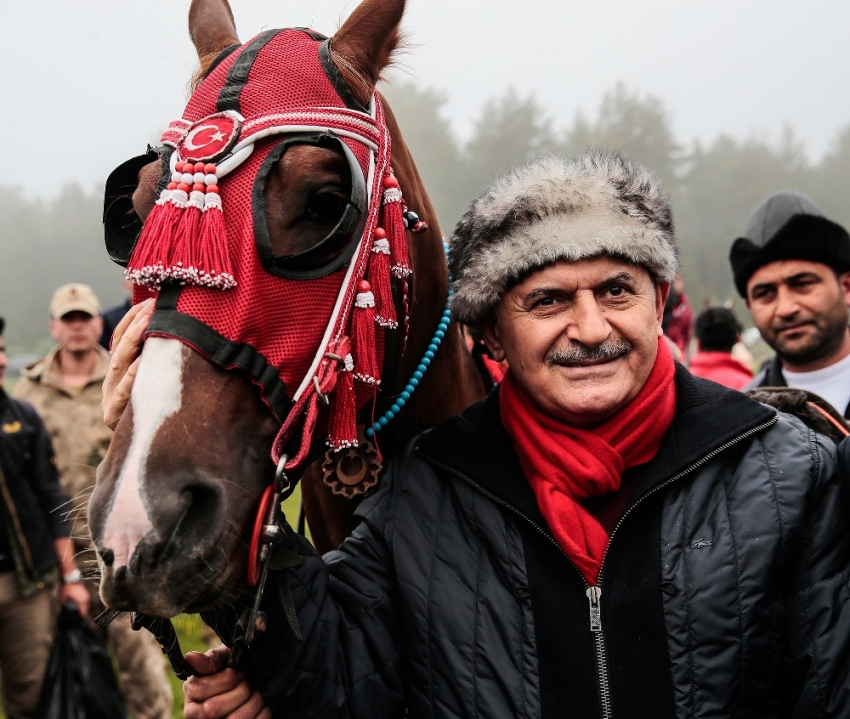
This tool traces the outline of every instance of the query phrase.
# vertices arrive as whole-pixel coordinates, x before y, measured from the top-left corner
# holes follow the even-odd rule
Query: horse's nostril
[[[114,553],[112,549],[98,548],[97,552],[102,560],[106,566],[111,567],[114,561]]]
[[[181,504],[183,511],[177,522],[171,535],[171,539],[164,553],[169,557],[176,551],[196,546],[197,541],[206,537],[215,521],[220,503],[220,494],[216,488],[201,484],[184,487],[181,492]]]
[[[114,575],[114,579],[116,583],[120,583],[125,581],[127,577],[127,566],[121,566],[115,571]]]

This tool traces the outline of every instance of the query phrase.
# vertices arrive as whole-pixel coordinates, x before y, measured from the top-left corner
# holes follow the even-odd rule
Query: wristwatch
[[[81,583],[83,579],[81,571],[78,568],[63,576],[63,584],[70,584]]]

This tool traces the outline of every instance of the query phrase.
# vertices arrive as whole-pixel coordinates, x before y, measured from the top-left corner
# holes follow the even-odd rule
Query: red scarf
[[[591,429],[570,426],[544,414],[534,405],[509,371],[502,383],[500,394],[501,420],[512,439],[524,473],[536,496],[539,507],[560,546],[592,587],[596,584],[609,538],[608,534],[597,519],[583,506],[582,502],[616,493],[620,489],[623,470],[649,462],[655,455],[672,420],[675,408],[674,361],[665,341],[661,340],[658,345],[657,359],[645,384],[633,401],[608,420]]]

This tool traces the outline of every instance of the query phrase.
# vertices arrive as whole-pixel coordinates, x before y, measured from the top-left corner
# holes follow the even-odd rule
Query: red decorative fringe
[[[396,328],[398,324],[392,292],[389,243],[386,239],[386,232],[381,228],[376,228],[374,232],[374,243],[368,266],[368,279],[371,285],[376,307],[376,322],[383,327]]]
[[[370,283],[366,281],[360,281],[357,286],[358,291],[352,316],[352,331],[353,355],[355,363],[354,378],[374,386],[380,383],[380,376],[377,364],[375,334],[375,302]]]
[[[192,284],[196,283],[199,267],[198,247],[199,233],[204,200],[204,194],[198,191],[192,191],[177,228],[169,252],[169,262],[167,266],[172,278]]]
[[[127,266],[127,275],[135,284],[157,288],[166,277],[169,265],[170,249],[173,242],[184,211],[185,204],[188,198],[184,191],[177,189],[166,189],[162,194],[144,223],[142,232],[137,242]]]
[[[356,422],[356,401],[352,371],[341,371],[338,376],[336,385],[331,397],[330,418],[328,433],[328,445],[334,449],[358,446]]]
[[[403,278],[411,274],[412,270],[410,266],[406,230],[402,208],[402,194],[397,181],[391,174],[383,179],[384,193],[383,219],[382,225],[387,234],[392,256],[392,272],[396,277]]]
[[[199,257],[199,267],[204,269],[215,287],[226,290],[237,285],[233,271],[233,264],[219,194],[209,192],[206,196],[206,205],[201,220],[200,232],[198,237]]]

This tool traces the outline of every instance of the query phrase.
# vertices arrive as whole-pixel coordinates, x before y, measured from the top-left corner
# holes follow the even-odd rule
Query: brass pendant
[[[350,447],[337,450],[328,449],[322,466],[324,483],[331,489],[334,494],[343,496],[349,500],[357,496],[366,496],[377,483],[382,466],[374,445],[364,437],[358,427],[359,442],[357,447]]]

